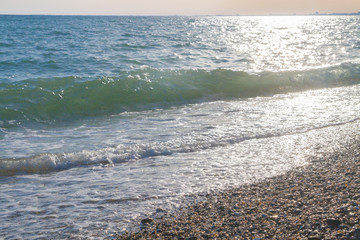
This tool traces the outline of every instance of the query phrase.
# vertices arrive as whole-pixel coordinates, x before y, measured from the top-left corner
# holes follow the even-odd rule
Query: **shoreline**
[[[292,170],[284,174],[255,183],[207,195],[204,200],[179,210],[175,215],[166,214],[160,217],[153,219],[148,218],[141,221],[139,231],[122,233],[113,237],[117,239],[251,239],[310,239],[314,240],[321,239],[360,239],[360,141],[354,143],[340,151],[325,157],[313,158],[308,166]]]

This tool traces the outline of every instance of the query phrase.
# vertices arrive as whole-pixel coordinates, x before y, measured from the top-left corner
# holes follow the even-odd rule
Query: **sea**
[[[0,239],[103,239],[138,227],[141,219],[175,212],[186,205],[200,200],[209,194],[266,179],[309,164],[312,158],[326,161],[325,156],[342,149],[358,137],[360,126],[360,16],[100,16],[24,16],[0,15]]]

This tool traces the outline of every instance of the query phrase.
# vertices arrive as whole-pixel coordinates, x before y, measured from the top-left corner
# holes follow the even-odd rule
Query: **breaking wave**
[[[74,76],[49,79],[35,79],[9,83],[0,83],[0,127],[10,127],[16,124],[32,121],[50,123],[58,121],[70,121],[87,117],[115,114],[128,111],[138,111],[159,108],[164,108],[182,104],[192,103],[201,101],[222,100],[237,98],[247,98],[259,96],[270,96],[275,94],[313,89],[342,86],[360,83],[360,65],[347,63],[326,68],[301,71],[271,72],[264,72],[256,74],[251,74],[241,71],[219,69],[210,71],[204,70],[159,70],[151,68],[140,69],[129,72],[121,72],[116,76],[102,77],[92,80]]]
[[[199,136],[190,135],[164,142],[153,142],[145,144],[124,145],[122,144],[115,146],[92,151],[85,151],[69,153],[45,153],[22,158],[4,159],[0,159],[0,176],[11,176],[21,174],[42,174],[70,169],[71,168],[103,164],[113,166],[114,164],[143,159],[158,156],[166,156],[179,153],[189,153],[218,147],[222,147],[235,144],[249,140],[270,138],[309,132],[315,129],[320,129],[335,126],[339,126],[358,121],[360,120],[358,117],[349,121],[317,127],[289,133],[271,133],[249,136],[245,136],[240,133],[213,134],[209,133],[206,137],[198,135]]]

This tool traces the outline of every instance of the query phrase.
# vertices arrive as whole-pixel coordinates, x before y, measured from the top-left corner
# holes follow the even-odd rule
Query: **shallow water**
[[[318,17],[96,17],[0,16],[0,29],[5,33],[0,40],[0,191],[0,235],[8,239],[67,238],[99,238],[136,226],[141,217],[152,215],[159,209],[170,211],[197,199],[196,195],[227,188],[277,175],[294,168],[308,164],[310,158],[341,149],[359,132],[360,109],[359,16]]]

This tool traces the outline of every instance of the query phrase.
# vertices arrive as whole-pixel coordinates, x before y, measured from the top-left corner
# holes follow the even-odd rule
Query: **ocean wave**
[[[173,139],[165,142],[154,142],[129,145],[125,145],[121,144],[114,146],[92,151],[88,151],[84,150],[80,152],[66,153],[45,153],[22,158],[4,159],[0,159],[0,176],[12,176],[20,174],[44,174],[52,172],[61,171],[77,167],[91,166],[100,164],[104,165],[113,166],[121,163],[149,158],[149,157],[164,156],[181,153],[190,153],[219,147],[223,147],[239,143],[245,141],[250,141],[256,139],[264,139],[306,133],[318,129],[324,129],[329,127],[345,125],[351,123],[360,121],[359,117],[348,121],[325,125],[320,127],[316,127],[290,133],[273,133],[259,134],[251,136],[245,136],[240,133],[226,134],[222,135],[208,133],[206,136],[197,136],[191,135]]]
[[[178,153],[188,153],[235,144],[246,140],[276,137],[272,134],[258,135],[252,137],[239,135],[229,135],[220,137],[209,134],[205,137],[197,136],[195,139],[194,136],[185,136],[181,138],[170,140],[166,142],[153,142],[145,144],[123,145],[122,144],[115,146],[92,151],[85,151],[69,153],[45,153],[22,158],[8,159],[0,159],[0,176],[12,176],[20,174],[44,174],[52,172],[61,171],[77,167],[91,166],[96,165],[112,166],[115,164],[144,159],[157,156],[166,156]]]
[[[0,83],[0,127],[11,127],[14,123],[19,124],[30,121],[52,123],[58,121],[70,121],[87,117],[115,114],[127,111],[138,111],[159,108],[167,108],[175,105],[192,103],[200,101],[222,100],[238,98],[248,98],[260,96],[270,96],[275,94],[314,89],[342,86],[360,83],[360,64],[346,63],[340,65],[325,68],[300,71],[272,72],[264,72],[256,74],[251,74],[241,71],[218,69],[210,71],[204,70],[161,70],[150,68],[144,68],[127,72],[121,72],[116,76],[102,77],[91,80],[74,76],[49,79],[35,79],[9,83]]]

